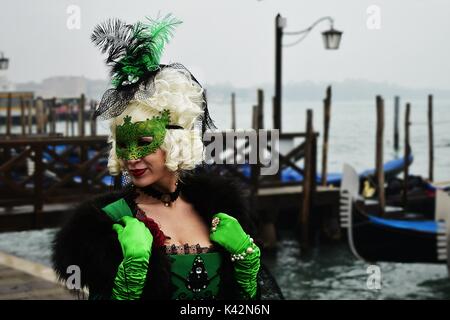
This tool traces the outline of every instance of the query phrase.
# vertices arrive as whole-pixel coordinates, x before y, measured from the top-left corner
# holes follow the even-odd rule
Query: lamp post
[[[277,14],[275,21],[275,88],[273,126],[275,129],[279,129],[280,133],[282,132],[281,106],[282,94],[282,47],[284,46],[288,47],[296,45],[303,40],[316,25],[323,21],[329,21],[331,26],[329,30],[322,33],[325,48],[328,49],[334,50],[339,48],[342,32],[334,29],[333,26],[334,20],[328,16],[320,18],[307,28],[303,30],[292,32],[284,32],[283,30],[286,26],[286,19],[279,14]],[[282,40],[284,35],[291,36],[302,36],[294,42],[283,46]]]

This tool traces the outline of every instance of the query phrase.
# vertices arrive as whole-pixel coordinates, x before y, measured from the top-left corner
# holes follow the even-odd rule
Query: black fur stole
[[[118,267],[122,260],[122,254],[116,232],[112,230],[113,221],[100,208],[122,197],[132,202],[132,188],[127,186],[123,190],[100,195],[85,201],[75,208],[71,217],[59,231],[56,236],[53,243],[53,267],[61,281],[66,281],[71,274],[66,272],[69,265],[79,265],[81,272],[81,286],[89,288],[90,298],[107,299],[111,296],[114,278]],[[204,172],[198,172],[194,174],[186,174],[182,176],[182,191],[181,196],[193,205],[208,226],[214,213],[223,212],[237,218],[245,231],[254,237],[255,229],[248,215],[247,192],[232,179]],[[153,250],[149,264],[148,275],[142,299],[170,299],[173,291],[170,280],[170,266],[166,255],[163,251]],[[228,255],[222,250],[225,262],[221,268],[221,290],[218,298],[233,299],[238,297],[237,285],[232,276],[232,265]]]

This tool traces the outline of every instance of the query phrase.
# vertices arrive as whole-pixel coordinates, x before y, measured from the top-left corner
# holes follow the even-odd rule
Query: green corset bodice
[[[217,296],[219,289],[220,278],[218,273],[222,260],[220,253],[216,252],[208,252],[210,253],[190,254],[178,254],[169,255],[169,259],[171,263],[171,280],[176,289],[171,299],[185,299],[192,300],[215,299]]]

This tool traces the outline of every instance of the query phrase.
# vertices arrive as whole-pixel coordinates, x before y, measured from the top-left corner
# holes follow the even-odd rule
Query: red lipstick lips
[[[133,170],[129,170],[129,171],[132,175],[134,177],[139,177],[143,175],[147,169],[137,169]]]

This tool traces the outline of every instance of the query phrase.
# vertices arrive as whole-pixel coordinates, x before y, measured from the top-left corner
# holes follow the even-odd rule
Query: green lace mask
[[[168,110],[163,110],[160,115],[146,120],[133,123],[132,124],[130,116],[126,116],[122,125],[116,127],[116,154],[118,158],[125,160],[135,160],[140,159],[156,151],[162,144],[164,140],[166,132],[166,127],[170,122],[170,114]],[[151,137],[151,139],[147,139],[147,137]]]

